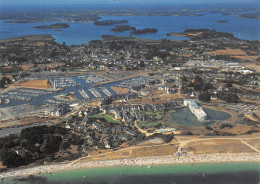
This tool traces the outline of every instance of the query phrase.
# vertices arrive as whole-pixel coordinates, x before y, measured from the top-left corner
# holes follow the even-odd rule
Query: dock
[[[84,98],[86,99],[90,98],[87,93],[83,90],[79,90],[80,95]]]

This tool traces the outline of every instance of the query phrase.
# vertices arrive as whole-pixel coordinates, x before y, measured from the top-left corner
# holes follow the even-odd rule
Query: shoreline
[[[142,157],[112,160],[86,161],[83,161],[84,158],[81,158],[75,161],[70,162],[47,165],[38,166],[21,169],[0,173],[0,178],[7,178],[25,176],[37,175],[46,174],[50,174],[56,172],[85,169],[92,168],[120,167],[144,166],[157,165],[167,165],[182,164],[186,164],[213,163],[223,163],[246,162],[251,162],[260,163],[260,155],[253,153],[239,153],[235,154],[202,154],[183,156],[175,156],[171,155],[165,156]]]

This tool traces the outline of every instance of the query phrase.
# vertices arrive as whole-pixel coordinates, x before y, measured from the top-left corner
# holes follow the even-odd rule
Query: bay
[[[102,16],[101,20],[129,20],[129,25],[134,26],[138,29],[151,28],[159,29],[157,33],[146,34],[142,35],[135,35],[133,37],[157,40],[163,39],[184,40],[188,38],[173,36],[166,36],[167,33],[174,32],[182,32],[187,29],[205,28],[214,29],[217,31],[234,33],[233,34],[240,39],[253,40],[260,40],[260,20],[243,18],[236,15],[223,15],[219,13],[202,12],[205,16]],[[91,22],[87,23],[65,22],[51,22],[29,23],[20,23],[16,24],[12,23],[6,23],[3,19],[0,22],[0,39],[4,39],[30,35],[51,34],[59,44],[64,42],[69,45],[76,44],[86,44],[92,40],[101,40],[102,35],[129,36],[130,32],[117,33],[109,31],[114,27],[114,25],[108,26],[96,26]],[[70,24],[70,27],[65,29],[58,29],[63,31],[57,31],[50,29],[34,29],[33,27],[37,26],[55,24],[53,23],[63,23]],[[229,21],[225,23],[217,23],[213,21],[225,20]],[[78,8],[72,6],[71,9]],[[42,8],[38,7],[39,11]]]

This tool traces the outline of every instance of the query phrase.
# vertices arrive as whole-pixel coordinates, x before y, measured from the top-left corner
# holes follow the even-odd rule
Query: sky
[[[227,4],[232,3],[260,3],[260,0],[0,0],[0,5],[3,4],[146,4],[155,3],[159,4],[164,3],[169,3],[174,4],[174,3],[178,4],[182,3],[183,4],[201,4],[218,3],[223,3]]]

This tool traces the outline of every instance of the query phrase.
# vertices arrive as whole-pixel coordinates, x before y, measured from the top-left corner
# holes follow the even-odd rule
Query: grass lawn
[[[162,111],[155,111],[157,112],[147,111],[149,112],[145,112],[145,114],[151,116],[156,116],[154,117],[158,120],[162,119],[164,115]]]
[[[119,120],[114,120],[113,118],[113,114],[96,114],[88,117],[91,118],[97,118],[97,119],[101,118],[99,119],[104,118],[107,122],[112,123],[119,124],[123,123]]]

